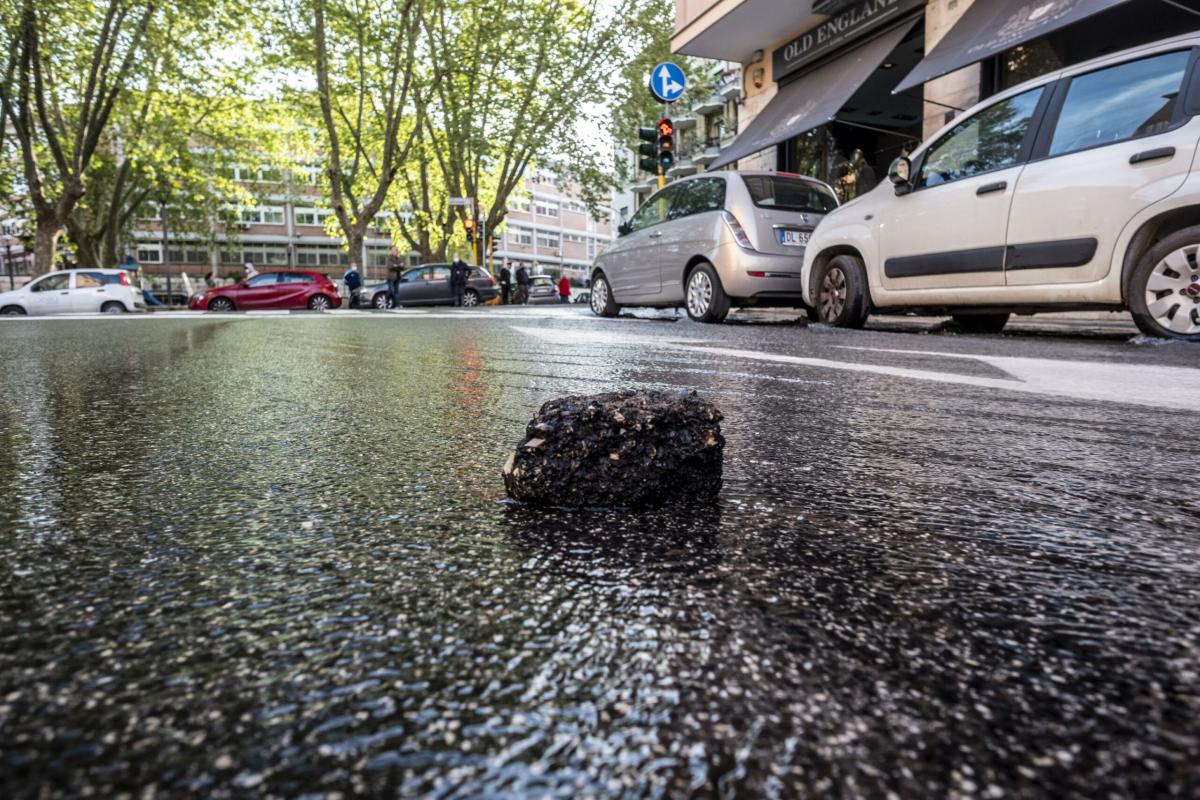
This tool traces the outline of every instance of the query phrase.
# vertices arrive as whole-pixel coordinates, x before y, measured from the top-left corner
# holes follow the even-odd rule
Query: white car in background
[[[146,309],[142,293],[132,285],[128,271],[117,269],[78,269],[50,273],[35,279],[21,288],[0,294],[0,315],[41,315],[83,313],[123,313]]]

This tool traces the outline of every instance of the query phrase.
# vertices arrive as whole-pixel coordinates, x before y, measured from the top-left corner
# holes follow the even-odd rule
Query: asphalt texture
[[[1118,326],[1016,327],[1010,336],[955,335],[936,321],[882,320],[866,331],[838,331],[784,315],[741,315],[725,326],[699,326],[668,312],[601,321],[581,308],[0,321],[0,797],[487,796],[1198,797],[1200,790],[1200,499],[1196,487],[1200,346],[1154,343]],[[717,506],[648,512],[531,510],[506,501],[501,469],[535,410],[548,398],[629,388],[694,389],[724,413],[724,485]]]

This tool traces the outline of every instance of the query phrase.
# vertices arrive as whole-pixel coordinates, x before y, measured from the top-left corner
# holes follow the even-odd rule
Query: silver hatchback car
[[[837,207],[838,201],[831,187],[813,178],[774,172],[720,172],[703,174],[675,182],[656,193],[619,229],[620,239],[596,260],[592,272],[590,305],[595,315],[615,316],[622,306],[672,307],[685,306],[690,317],[701,322],[722,322],[732,306],[802,306],[802,267],[805,249],[814,228],[824,215]]]

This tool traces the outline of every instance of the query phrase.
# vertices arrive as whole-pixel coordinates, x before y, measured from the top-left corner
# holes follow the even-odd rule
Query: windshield
[[[759,207],[822,214],[828,213],[837,207],[837,199],[822,187],[804,180],[770,175],[752,175],[743,177],[755,205]]]

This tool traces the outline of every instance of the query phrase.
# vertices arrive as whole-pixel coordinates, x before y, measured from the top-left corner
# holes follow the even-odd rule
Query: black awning
[[[1087,18],[1128,1],[1124,0],[975,0],[958,21],[894,91],[901,92]]]
[[[915,25],[911,23],[902,25],[875,38],[854,50],[780,88],[775,96],[707,169],[711,170],[729,164],[829,122],[898,45]]]

